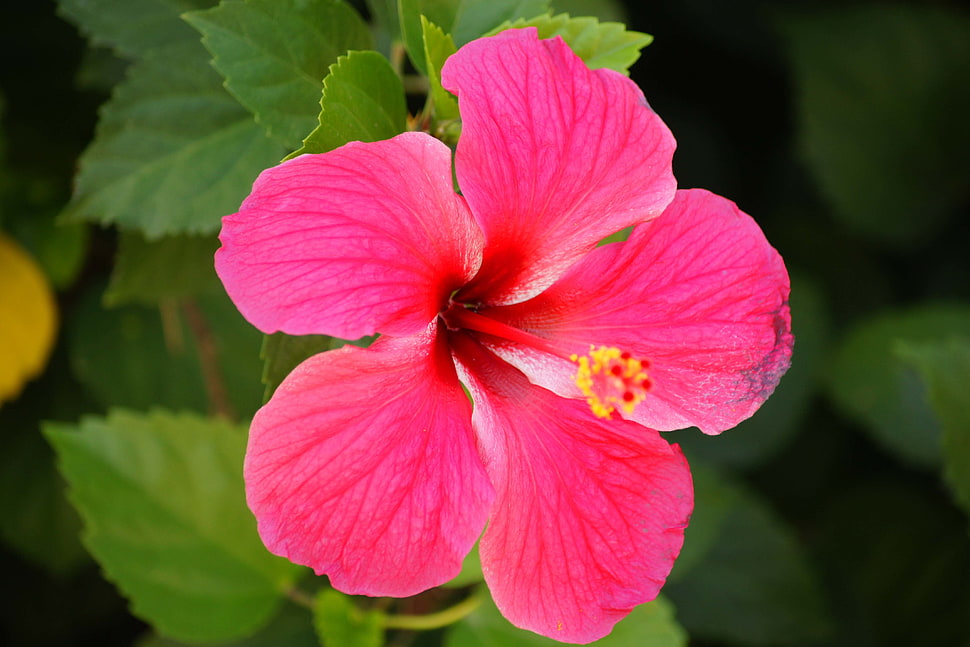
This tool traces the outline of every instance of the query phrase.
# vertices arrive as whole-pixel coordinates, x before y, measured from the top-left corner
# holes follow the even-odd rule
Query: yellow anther
[[[598,348],[591,346],[588,355],[580,356],[574,354],[569,358],[579,366],[574,380],[582,392],[595,415],[601,418],[610,419],[612,413],[618,408],[628,415],[644,400],[652,385],[647,373],[649,362],[635,358],[617,348],[602,346]]]

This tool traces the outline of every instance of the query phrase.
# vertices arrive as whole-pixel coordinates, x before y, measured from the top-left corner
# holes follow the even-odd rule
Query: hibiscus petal
[[[486,237],[485,259],[478,280],[461,294],[469,301],[479,298],[491,304],[522,301],[552,283],[571,263],[594,247],[599,240],[627,226],[656,217],[672,199],[676,186],[670,165],[676,143],[667,128],[647,104],[639,88],[626,77],[607,69],[591,71],[560,38],[538,41],[535,28],[508,31],[469,43],[448,59],[442,71],[442,84],[458,96],[463,128],[456,155],[456,171],[461,190]]]
[[[370,143],[353,142],[326,154],[300,156],[262,173],[238,213],[223,218],[222,247],[216,254],[216,269],[230,296],[247,319],[263,332],[281,331],[296,335],[318,333],[352,339],[378,332],[400,336],[422,332],[454,291],[472,277],[480,264],[482,238],[461,197],[453,192],[450,149],[424,133],[404,133],[390,140]]]
[[[470,425],[471,407],[457,379],[453,365],[442,342],[423,337],[391,340],[384,337],[367,350],[350,346],[314,356],[297,367],[253,420],[245,465],[247,500],[257,519],[260,536],[271,551],[329,576],[334,587],[349,594],[408,597],[453,578],[484,527],[494,492],[485,475]]]
[[[664,431],[696,426],[708,433],[718,433],[749,417],[770,395],[789,365],[792,347],[788,275],[780,255],[769,245],[757,224],[731,201],[702,190],[679,191],[674,201],[660,218],[636,228],[627,242],[599,247],[544,293],[529,302],[489,311],[487,315],[547,338],[562,349],[562,357],[505,344],[495,350],[528,373],[532,380],[566,396],[578,396],[578,390],[571,380],[576,368],[562,358],[588,352],[590,345],[615,347],[651,362],[649,373],[654,388],[629,417],[647,426]]]
[[[529,383],[523,374],[488,353],[471,349],[472,341],[459,351],[460,368],[475,398],[473,422],[483,448],[488,472],[497,493],[490,521],[479,546],[484,575],[498,607],[513,624],[561,641],[583,643],[601,638],[636,605],[656,598],[678,554],[694,501],[689,467],[678,447],[669,445],[657,432],[625,420],[596,419],[582,401],[564,399]]]

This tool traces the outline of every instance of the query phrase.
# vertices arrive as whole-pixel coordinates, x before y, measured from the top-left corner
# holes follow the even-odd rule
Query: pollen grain
[[[629,353],[615,347],[591,346],[588,355],[581,356],[574,354],[570,358],[578,366],[575,380],[595,416],[605,419],[610,419],[612,413],[618,409],[627,414],[632,413],[638,404],[644,400],[653,385],[647,373],[650,364],[647,360],[635,358]]]

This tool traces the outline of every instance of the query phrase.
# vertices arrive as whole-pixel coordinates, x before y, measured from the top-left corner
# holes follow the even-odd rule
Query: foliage
[[[640,56],[640,50],[650,44],[653,39],[651,35],[626,30],[624,25],[618,23],[600,22],[594,17],[571,17],[567,14],[548,14],[529,19],[522,18],[504,23],[497,30],[512,28],[536,27],[540,38],[562,37],[570,46],[587,64],[592,69],[607,68],[626,73]]]
[[[245,322],[226,297],[211,265],[221,218],[237,209],[260,172],[286,158],[423,129],[454,147],[462,131],[457,101],[440,83],[441,66],[462,44],[499,28],[535,26],[543,37],[559,35],[590,65],[631,75],[679,140],[675,168],[681,187],[706,186],[736,198],[782,253],[792,274],[793,366],[775,394],[753,418],[715,438],[690,429],[666,435],[682,445],[693,469],[697,503],[682,554],[660,598],[634,610],[601,645],[800,645],[965,644],[969,641],[970,497],[970,260],[967,255],[970,15],[954,3],[904,1],[847,6],[827,2],[649,3],[591,0],[59,0],[55,3],[14,3],[0,22],[0,287],[0,514],[5,603],[0,611],[0,642],[41,647],[66,644],[256,647],[267,645],[551,645],[509,624],[492,604],[475,549],[456,581],[410,599],[376,600],[342,595],[321,578],[265,552],[243,497],[242,470],[248,420],[293,367],[312,355],[347,343],[330,337],[263,335]]]
[[[213,65],[225,78],[225,86],[250,111],[269,134],[291,149],[312,126],[313,107],[321,89],[321,83],[328,65],[348,50],[367,50],[370,45],[370,37],[365,24],[349,6],[338,0],[324,0],[309,2],[283,2],[276,0],[251,1],[224,3],[208,11],[186,14],[185,19],[203,34],[202,42],[213,55]]]
[[[156,411],[141,415],[115,409],[107,418],[84,417],[76,428],[61,424],[45,426],[45,433],[59,455],[61,470],[70,485],[70,495],[85,522],[84,543],[104,568],[105,574],[132,598],[134,612],[152,621],[161,632],[182,640],[216,642],[247,635],[269,618],[298,570],[291,564],[264,551],[243,500],[241,463],[245,445],[244,431],[224,422]]]

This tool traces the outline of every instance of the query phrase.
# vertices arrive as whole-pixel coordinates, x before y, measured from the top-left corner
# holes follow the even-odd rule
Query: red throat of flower
[[[595,415],[604,419],[610,419],[612,413],[618,409],[627,414],[632,413],[638,404],[644,400],[653,383],[647,373],[649,362],[645,359],[635,358],[629,353],[614,347],[596,347],[591,345],[588,355],[581,356],[574,354],[568,358],[578,366],[574,379]],[[559,349],[545,339],[477,313],[453,302],[443,314],[446,325],[453,330],[466,329],[484,333],[526,345],[565,358]]]
[[[575,380],[595,415],[608,420],[617,408],[627,414],[632,413],[636,406],[644,400],[652,385],[647,373],[650,364],[647,360],[635,358],[629,353],[614,347],[590,347],[589,355],[578,356],[574,354],[569,358],[578,365]]]

